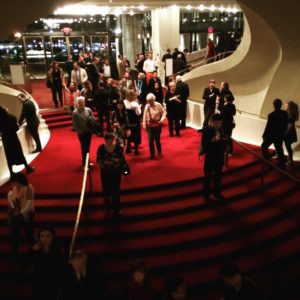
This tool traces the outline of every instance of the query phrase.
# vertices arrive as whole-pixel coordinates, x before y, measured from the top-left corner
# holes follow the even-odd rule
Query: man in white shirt
[[[143,66],[143,70],[146,74],[147,82],[148,85],[150,79],[152,78],[153,72],[154,71],[156,70],[155,61],[153,59],[153,54],[152,52],[148,52],[148,57],[145,61]]]
[[[82,90],[83,88],[83,84],[88,80],[88,76],[85,69],[79,67],[78,63],[76,61],[73,65],[73,69],[71,72],[71,81],[75,82],[77,84],[78,90]]]
[[[111,76],[111,68],[110,63],[108,59],[105,59],[104,62],[102,69],[103,76],[106,78],[110,78]]]

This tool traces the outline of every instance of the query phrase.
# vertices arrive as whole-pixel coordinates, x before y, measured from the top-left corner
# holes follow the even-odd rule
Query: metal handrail
[[[271,162],[268,160],[262,157],[257,153],[242,143],[232,138],[232,141],[239,145],[241,147],[245,150],[249,152],[258,159],[262,162],[262,171],[260,175],[261,185],[261,193],[263,192],[264,178],[264,166],[267,165],[273,169],[279,172],[283,175],[287,177],[295,182],[300,185],[300,179],[297,178],[284,170]]]
[[[190,71],[198,67],[200,67],[207,64],[207,61],[210,61],[214,62],[214,60],[218,57],[222,55],[229,54],[229,53],[231,54],[235,52],[236,51],[226,51],[208,59],[204,59],[203,61],[193,64],[190,65],[186,68],[174,74],[173,75],[173,76],[182,75],[182,73],[185,73]],[[204,56],[197,59],[198,60],[205,58],[205,56]],[[223,60],[222,58],[221,60]]]
[[[73,251],[77,235],[82,210],[85,193],[87,176],[87,172],[89,171],[89,153],[87,153],[86,156],[84,171],[82,187],[81,191],[80,200],[78,208],[77,215],[73,231],[72,238],[69,250],[69,257],[71,256]]]

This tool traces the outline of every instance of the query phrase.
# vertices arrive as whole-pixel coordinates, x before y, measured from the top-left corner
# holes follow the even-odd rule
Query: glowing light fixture
[[[192,6],[191,5],[187,5],[186,8],[186,9],[190,11],[192,8]]]
[[[14,35],[15,38],[21,38],[22,34],[20,32],[16,32]]]

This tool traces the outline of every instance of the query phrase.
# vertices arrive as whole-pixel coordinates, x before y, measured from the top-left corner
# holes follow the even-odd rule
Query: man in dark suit
[[[268,115],[268,119],[267,122],[266,127],[263,134],[263,142],[261,148],[263,155],[265,159],[270,160],[270,154],[268,149],[271,144],[274,144],[278,156],[279,162],[279,166],[284,169],[285,167],[285,158],[283,150],[283,145],[284,135],[286,131],[288,123],[288,117],[287,112],[281,109],[282,105],[282,101],[280,99],[276,99],[273,101],[274,111]]]
[[[156,82],[161,86],[162,86],[160,78],[158,76],[157,71],[153,71],[153,73],[151,74],[153,74],[151,79],[149,80],[148,87],[148,92],[150,93],[154,88]]]
[[[36,113],[36,108],[33,102],[27,98],[25,94],[21,93],[17,97],[19,101],[23,104],[22,111],[19,120],[19,124],[21,125],[25,119],[27,123],[27,128],[28,128],[31,135],[35,142],[36,146],[36,149],[31,153],[37,153],[43,150],[42,149],[42,148],[40,139],[38,131],[38,127],[40,122],[38,117]]]
[[[219,95],[220,97],[220,92],[218,88],[215,87],[215,80],[211,79],[209,82],[209,83],[208,87],[205,88],[203,93],[203,97],[201,97],[205,100],[204,107],[204,117],[203,128],[207,126],[209,120],[213,114],[216,106],[216,100]]]
[[[185,129],[186,127],[186,120],[187,106],[187,102],[189,95],[189,88],[188,84],[182,81],[182,77],[179,75],[177,76],[176,77],[176,95],[180,95],[180,99],[181,101],[180,106],[181,106],[179,122],[180,120],[180,129]]]
[[[209,201],[210,194],[213,193],[217,200],[225,200],[221,192],[221,184],[222,170],[224,163],[224,159],[225,149],[227,138],[224,134],[222,130],[222,118],[220,114],[215,114],[211,120],[211,125],[205,127],[203,131],[200,150],[198,156],[205,154],[204,165],[204,171],[203,192],[205,201]]]
[[[63,278],[62,287],[59,299],[64,300],[72,300],[95,299],[107,299],[107,295],[105,285],[100,271],[95,268],[96,264],[88,264],[87,256],[82,250],[78,250],[73,252],[69,260],[69,265]]]

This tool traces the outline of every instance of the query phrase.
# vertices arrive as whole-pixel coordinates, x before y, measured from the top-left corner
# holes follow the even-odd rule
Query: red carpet
[[[167,128],[164,128],[162,138],[164,157],[154,161],[148,161],[149,152],[146,135],[143,131],[143,142],[140,148],[141,156],[126,155],[132,170],[132,175],[123,179],[121,203],[124,215],[118,222],[114,221],[105,214],[100,196],[101,188],[99,177],[99,168],[95,165],[92,174],[95,193],[88,193],[85,203],[79,229],[76,247],[86,250],[91,258],[100,259],[110,282],[112,292],[127,283],[129,266],[136,257],[146,259],[154,286],[158,289],[162,288],[164,275],[171,273],[180,273],[190,287],[191,299],[218,299],[221,295],[218,279],[218,268],[223,261],[233,259],[246,272],[260,279],[259,283],[266,287],[272,299],[295,300],[291,297],[299,291],[293,287],[293,283],[297,283],[298,273],[300,262],[297,257],[300,253],[300,222],[299,186],[282,176],[277,171],[265,170],[265,189],[263,195],[259,194],[261,166],[253,156],[235,145],[235,155],[229,159],[229,170],[224,169],[223,184],[223,192],[227,200],[223,205],[215,203],[208,205],[203,201],[201,184],[203,172],[203,161],[199,162],[197,157],[200,136],[195,130],[189,129],[182,131],[182,138],[171,138],[167,136]],[[69,126],[61,128],[54,127],[70,125],[69,117],[65,114],[59,114],[51,120],[51,139],[47,146],[34,162],[37,171],[29,176],[36,190],[36,207],[35,224],[37,228],[50,223],[56,230],[57,234],[68,247],[74,225],[83,173],[80,156],[80,146],[76,135]],[[23,295],[23,299],[30,299],[29,290],[30,274],[23,274],[7,267],[9,248],[9,231],[6,225],[6,203],[5,194],[10,186],[1,187],[0,212],[0,297],[5,298]],[[91,150],[91,158],[94,163],[98,145],[103,142],[102,138],[94,137]],[[27,246],[23,241],[21,249],[23,254],[27,252]],[[299,176],[299,166],[294,169],[294,175]],[[284,276],[279,276],[284,269]],[[284,294],[288,289],[289,295]]]

